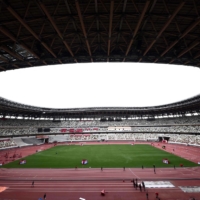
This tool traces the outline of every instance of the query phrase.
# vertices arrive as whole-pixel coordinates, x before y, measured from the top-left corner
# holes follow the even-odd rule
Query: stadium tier
[[[51,120],[34,120],[12,119],[4,119],[0,120],[0,135],[2,138],[15,137],[11,140],[2,139],[1,143],[1,147],[14,146],[24,146],[30,144],[44,144],[45,136],[49,143],[62,142],[104,141],[137,141],[152,142],[161,141],[165,139],[169,142],[173,143],[200,146],[200,116],[191,116],[189,117],[165,118],[152,120],[144,119],[125,119],[121,121],[83,120],[71,120],[55,122]]]
[[[45,142],[54,143],[52,142],[106,141],[139,141],[152,142],[165,140],[179,144],[193,145],[200,146],[200,118],[199,114],[200,100],[200,95],[199,95],[192,98],[178,102],[161,106],[149,107],[143,107],[139,108],[135,107],[129,108],[124,107],[118,108],[112,108],[108,107],[102,108],[83,108],[59,109],[35,107],[14,102],[0,97],[0,138],[7,138],[12,137],[17,146],[21,146],[33,144],[41,144]],[[25,139],[23,140],[19,138],[26,138],[28,137],[32,137],[36,139]],[[5,147],[5,141],[1,143]]]
[[[111,127],[108,129],[117,129],[117,127],[139,126],[149,126],[176,125],[176,126],[181,125],[196,125],[200,124],[200,117],[198,116],[190,116],[188,117],[179,117],[156,119],[152,120],[144,119],[124,119],[121,121],[111,121],[91,120],[73,120],[59,121],[55,123],[54,121],[50,120],[29,120],[11,119],[1,118],[0,121],[0,127],[6,127],[4,126],[13,127],[43,127],[41,128],[50,127],[63,127],[77,128],[81,127],[85,128],[92,127],[95,129],[97,127]]]

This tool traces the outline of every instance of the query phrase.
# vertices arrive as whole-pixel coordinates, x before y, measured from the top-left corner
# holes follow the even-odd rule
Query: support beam
[[[113,13],[114,7],[114,0],[111,0],[110,7],[110,15],[109,26],[108,41],[108,50],[107,54],[108,56],[107,61],[109,61],[109,57],[110,53],[111,42],[112,28]]]
[[[12,56],[18,59],[19,60],[23,61],[23,56],[22,58],[19,54],[15,54],[17,53],[11,50],[11,49],[6,46],[1,46],[0,48],[7,52],[8,53]]]
[[[53,13],[53,17],[56,13],[58,8],[61,1],[62,0],[58,0],[58,2]]]
[[[99,26],[100,22],[99,21],[98,6],[98,2],[97,1],[99,0],[95,0],[95,9],[96,17],[95,15],[96,20],[97,34],[98,39],[98,43],[99,45],[97,46],[101,47],[100,42],[101,44],[100,39],[100,35]],[[88,34],[89,32],[89,31],[92,26],[90,26],[88,30]],[[90,3],[89,1],[88,5],[89,7],[89,3]],[[92,45],[91,42],[90,45]],[[93,24],[92,22],[91,24]]]
[[[36,57],[36,58],[40,59],[40,57],[34,52],[23,43],[16,40],[18,39],[10,32],[5,28],[1,26],[0,25],[0,30],[4,35],[8,37],[13,41],[19,44],[20,45],[30,53]]]
[[[27,5],[25,13],[23,18],[25,21],[26,15],[27,17],[28,12],[31,2],[30,0],[29,0],[28,5]],[[22,26],[21,23],[18,29],[17,35],[17,39],[18,38],[20,34]]]
[[[85,27],[81,13],[80,6],[78,0],[76,0],[75,3],[76,3],[76,7],[78,14],[82,29],[85,39],[89,55],[91,56],[91,62],[93,62],[92,56],[89,43],[88,41],[87,34],[85,28]]]
[[[116,31],[118,32],[114,33],[118,35],[114,37],[113,42],[114,43],[116,44],[115,47],[120,49],[122,53],[122,55],[125,50],[128,44],[124,37],[124,34],[125,35],[128,34],[129,36],[129,32],[127,32],[123,31],[123,36],[122,33],[122,29],[124,21],[125,21],[125,22],[127,26],[130,30],[131,34],[133,32],[131,26],[127,20],[126,19],[126,14],[125,12],[127,4],[127,0],[124,0],[122,11],[121,17],[118,30]],[[124,42],[123,46],[119,41],[121,38]],[[120,4],[119,2],[118,6]],[[116,28],[115,26],[114,30]],[[114,48],[111,49],[114,50]],[[115,10],[117,10],[116,8]]]
[[[192,43],[188,48],[179,53],[180,54],[176,57],[179,58],[186,53],[196,46],[200,43],[200,41],[195,41],[197,42]],[[175,60],[176,59],[172,59],[170,62],[170,64],[174,62]]]
[[[153,1],[150,8],[148,13],[149,13],[150,15],[153,10],[156,4],[157,0],[153,0]],[[149,18],[148,16],[145,20],[141,29],[143,31]]]
[[[67,8],[68,13],[69,11],[70,17],[70,18],[66,24],[66,26],[64,30],[63,35],[64,35],[70,22],[71,21],[72,21],[75,31],[78,36],[80,43],[82,42],[82,41],[79,34],[78,33],[77,23],[76,25],[75,20],[72,14],[69,4],[68,0],[64,0],[65,4]],[[77,59],[74,59],[75,62],[78,62]],[[75,53],[76,55],[77,50]]]
[[[126,51],[125,56],[127,56],[129,52],[135,38],[135,36],[136,36],[138,31],[143,19],[146,12],[148,8],[150,1],[151,0],[147,0],[142,12],[140,16],[140,18],[135,29],[131,40]],[[124,58],[123,61],[124,62],[126,58]]]
[[[63,34],[64,34],[67,28],[69,22],[72,21],[76,34],[78,32],[79,26],[77,29],[77,23],[76,25],[75,20],[71,11],[68,0],[64,0],[65,4],[67,8],[67,12],[68,11],[70,15],[70,19],[67,24],[67,25]],[[81,44],[82,41],[79,34],[78,35],[78,37]]]
[[[109,12],[106,7],[103,0],[100,0],[101,3],[104,9],[107,13]]]
[[[168,20],[160,31],[156,37],[148,47],[143,54],[144,57],[147,53],[152,47],[158,39],[169,25],[177,14],[181,9],[185,3],[186,2],[181,2],[183,3],[180,3],[176,10],[175,10]]]
[[[11,65],[14,66],[17,70],[19,68],[18,65],[14,64]]]
[[[122,11],[122,15],[120,21],[119,28],[119,32],[117,38],[117,44],[119,42],[120,34],[121,36],[121,31],[124,19],[125,9],[126,11],[127,0],[124,0],[123,8]],[[127,21],[126,22],[128,25],[130,27]]]
[[[197,4],[196,4],[195,0],[193,0],[193,3],[195,11],[197,16],[199,17],[199,12],[197,8]]]
[[[0,31],[6,36],[12,40],[12,41],[17,42],[16,36],[15,38],[7,29],[6,29],[2,26],[0,26]]]
[[[5,57],[1,56],[0,55],[0,60],[4,61],[5,63],[9,63],[9,59],[8,61]],[[11,65],[15,67],[15,68],[19,68],[17,65],[13,64]],[[1,66],[2,69],[7,70],[5,68]]]
[[[0,60],[1,60],[7,63],[9,62],[6,58],[1,55],[0,56]]]
[[[200,23],[200,19],[198,18],[197,18],[194,23],[189,26],[180,36],[177,40],[176,40],[168,47],[166,49],[161,55],[160,57],[162,57],[172,48],[183,38],[191,31],[193,30],[191,29],[193,29]],[[158,58],[153,62],[157,62],[159,58]]]
[[[191,62],[189,60],[185,62],[184,61],[184,65],[186,65]]]
[[[0,69],[5,70],[6,70],[4,67],[0,66]]]
[[[37,40],[41,43],[54,58],[58,58],[57,57],[49,47],[43,42],[41,40],[37,34],[31,29],[29,25],[27,25],[25,21],[16,13],[18,12],[14,12],[16,11],[9,5],[8,4],[5,0],[1,0],[6,6],[7,10],[23,25]]]
[[[200,41],[195,41],[197,42],[192,43],[188,48],[179,53],[179,55],[177,57],[179,58],[186,53],[192,49],[200,43]]]
[[[39,0],[39,2],[38,2],[41,8],[49,20],[56,31],[58,35],[64,44],[66,48],[71,55],[73,58],[74,56],[74,55],[71,49],[67,43],[64,39],[61,33],[54,20],[51,16],[43,3]]]
[[[195,55],[194,59],[198,59],[196,58],[200,57],[200,52],[199,52]]]
[[[84,8],[83,14],[86,13],[87,10],[92,0],[88,0],[90,1],[87,3],[85,10]],[[95,4],[96,4],[96,0],[95,0]]]

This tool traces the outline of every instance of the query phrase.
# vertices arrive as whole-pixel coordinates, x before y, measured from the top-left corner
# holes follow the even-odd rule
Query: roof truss
[[[180,0],[175,1],[171,0],[111,0],[107,1],[97,0],[74,1],[70,0],[54,0],[50,1],[46,0],[23,0],[19,1],[15,0],[10,1],[0,0],[0,19],[1,23],[0,28],[0,71],[36,66],[69,63],[102,62],[154,62],[158,63],[190,65],[199,67],[200,63],[200,21],[199,17],[200,9],[200,2],[197,0],[186,1]]]

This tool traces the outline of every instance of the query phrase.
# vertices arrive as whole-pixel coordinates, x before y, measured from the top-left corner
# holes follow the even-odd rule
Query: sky
[[[100,107],[142,107],[163,105],[187,99],[200,94],[199,88],[200,84],[200,69],[195,67],[176,65],[167,65],[140,63],[92,63],[82,64],[77,64],[56,65],[36,67],[6,71],[0,73],[0,96],[9,100],[33,106],[49,108],[77,108]]]

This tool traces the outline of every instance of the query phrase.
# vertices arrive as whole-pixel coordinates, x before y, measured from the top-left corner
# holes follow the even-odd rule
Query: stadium
[[[200,172],[199,168],[200,160],[199,152],[200,142],[200,94],[180,101],[163,105],[142,107],[100,107],[66,108],[49,108],[29,105],[5,98],[0,95],[0,200],[8,199],[12,200],[41,199],[57,200],[62,199],[81,200],[104,199],[115,200],[136,199],[195,200],[200,199]],[[1,0],[0,37],[0,72],[60,64],[132,62],[186,65],[190,67],[199,67],[200,63],[200,17],[200,3],[196,0],[189,1],[179,0],[175,1],[141,0],[112,0],[108,1],[96,0],[77,1],[59,0],[11,1]]]

